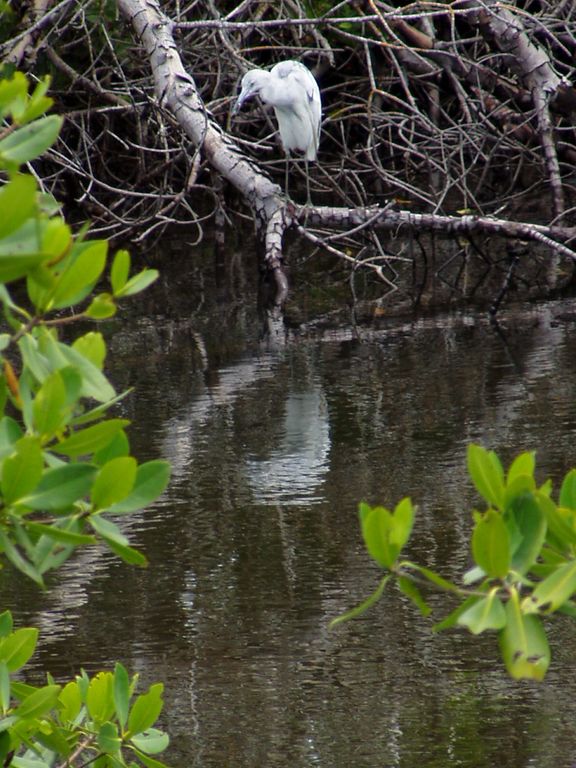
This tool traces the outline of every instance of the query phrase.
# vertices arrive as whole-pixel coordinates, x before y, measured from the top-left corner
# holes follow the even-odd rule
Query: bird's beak
[[[232,116],[235,116],[240,110],[247,99],[249,95],[246,91],[242,90],[240,93],[232,110]]]

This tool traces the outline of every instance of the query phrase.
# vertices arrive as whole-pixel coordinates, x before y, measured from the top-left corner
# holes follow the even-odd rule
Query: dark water
[[[89,672],[121,660],[147,682],[162,680],[167,685],[164,724],[173,737],[168,762],[175,766],[274,766],[338,768],[357,766],[568,767],[576,761],[576,636],[574,623],[560,621],[550,629],[555,658],[545,684],[512,683],[503,671],[493,636],[474,639],[460,631],[432,636],[430,620],[421,619],[394,589],[365,617],[329,632],[328,621],[357,603],[375,588],[380,574],[364,553],[358,530],[356,506],[360,499],[392,505],[407,493],[420,507],[410,555],[454,578],[467,566],[472,493],[465,472],[465,445],[476,440],[499,451],[507,462],[521,450],[536,449],[540,478],[559,478],[576,463],[576,322],[554,319],[566,306],[543,304],[503,317],[504,339],[479,316],[444,317],[390,325],[356,339],[346,332],[290,337],[283,347],[260,342],[257,312],[238,302],[179,317],[138,317],[110,326],[116,362],[112,375],[119,388],[133,384],[138,392],[123,405],[123,413],[133,419],[132,444],[141,460],[162,455],[173,463],[173,482],[160,502],[125,523],[130,537],[150,558],[148,570],[131,569],[100,550],[86,550],[63,568],[46,596],[7,571],[0,581],[20,620],[40,625],[44,644],[36,664],[60,677],[73,674],[83,665]]]

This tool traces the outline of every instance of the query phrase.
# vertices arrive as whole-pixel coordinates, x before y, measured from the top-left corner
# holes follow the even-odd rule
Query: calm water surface
[[[165,725],[173,737],[168,761],[174,766],[402,767],[436,766],[569,768],[576,760],[576,637],[573,623],[559,621],[552,631],[554,657],[549,678],[541,686],[511,682],[502,669],[493,637],[473,640],[461,631],[437,636],[394,589],[365,617],[329,632],[328,621],[364,598],[376,586],[380,573],[363,552],[356,519],[359,499],[393,505],[406,493],[420,506],[410,555],[454,578],[468,565],[469,509],[475,498],[465,475],[465,445],[473,440],[497,449],[508,462],[520,450],[537,448],[540,477],[558,478],[576,462],[576,323],[556,320],[560,305],[540,305],[504,319],[504,339],[493,332],[481,316],[444,317],[386,326],[355,340],[348,332],[299,337],[293,333],[282,347],[260,341],[257,312],[236,306],[236,310],[200,321],[148,316],[110,327],[117,363],[111,375],[119,388],[134,384],[138,393],[123,405],[123,413],[134,420],[132,446],[142,460],[162,455],[173,463],[173,482],[161,502],[125,523],[129,536],[150,558],[150,568],[136,571],[98,550],[87,550],[61,570],[46,596],[7,571],[0,581],[20,620],[40,624],[44,644],[36,664],[62,678],[83,666],[92,672],[119,659],[149,682],[162,679],[166,685]]]

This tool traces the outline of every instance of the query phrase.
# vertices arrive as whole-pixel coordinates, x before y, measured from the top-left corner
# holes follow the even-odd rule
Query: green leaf
[[[42,251],[48,256],[51,265],[63,258],[69,251],[73,243],[73,237],[71,229],[61,217],[55,217],[48,220],[42,234],[41,247]],[[39,281],[39,286],[51,289],[55,286],[56,280],[56,276],[53,269],[48,269],[47,273],[40,274],[36,275],[32,272],[31,278]]]
[[[29,719],[38,718],[44,715],[56,706],[60,690],[60,685],[47,685],[37,690],[24,699],[18,708],[14,712],[15,716],[24,719]]]
[[[576,511],[576,469],[573,469],[567,473],[562,484],[559,497],[559,505]]]
[[[123,400],[128,395],[133,391],[129,389],[116,396],[112,399],[90,409],[81,415],[75,417],[71,423],[74,426],[78,426],[95,422],[108,412],[110,408]]]
[[[12,684],[12,692],[14,701],[22,702],[22,701],[37,690],[36,686],[23,682],[13,677]],[[54,680],[49,679],[48,683],[52,684]]]
[[[389,568],[395,563],[398,553],[397,548],[390,546],[390,536],[392,525],[392,515],[388,510],[382,507],[374,507],[365,512],[367,505],[360,503],[360,512],[362,533],[367,550],[370,555],[381,567]]]
[[[504,473],[500,462],[496,454],[491,451],[487,451],[479,445],[469,444],[467,454],[467,464],[469,474],[477,490],[490,505],[501,508],[503,500],[504,488]]]
[[[75,546],[91,545],[96,543],[96,539],[93,535],[82,534],[59,527],[56,523],[51,525],[33,522],[24,519],[23,523],[28,531],[33,532],[39,536],[46,536],[54,541]]]
[[[404,547],[410,537],[414,519],[414,509],[410,499],[406,497],[399,502],[395,508],[393,515],[394,523],[391,538],[392,543],[396,544],[400,550]]]
[[[525,615],[520,608],[518,592],[514,589],[506,606],[506,626],[500,633],[500,642],[501,650],[508,673],[515,679],[532,679],[540,681],[545,677],[550,661],[550,651],[546,635],[538,617],[531,615]]]
[[[130,695],[130,681],[127,671],[121,663],[116,663],[114,671],[114,696],[115,712],[123,732],[128,719]]]
[[[70,411],[67,407],[67,393],[63,378],[59,371],[54,371],[42,384],[36,395],[33,405],[33,416],[35,429],[42,436],[51,436],[63,429],[70,416]]]
[[[33,493],[19,500],[21,504],[35,510],[59,510],[68,508],[76,502],[88,495],[97,471],[97,467],[87,464],[70,464],[47,470]]]
[[[88,519],[90,524],[105,542],[111,550],[125,561],[130,564],[141,566],[147,566],[147,561],[144,555],[137,550],[129,546],[126,538],[115,524],[104,518],[99,514],[92,514]]]
[[[82,355],[90,361],[100,372],[103,368],[106,356],[106,344],[103,335],[99,332],[91,331],[76,339],[72,345],[74,350]]]
[[[3,730],[5,731],[0,732],[0,765],[5,766],[10,765],[11,760],[12,742],[10,734],[7,730]],[[149,768],[153,768],[151,765]]]
[[[142,509],[157,499],[167,486],[171,471],[169,462],[161,460],[153,460],[138,466],[134,486],[130,494],[123,500],[111,506],[108,510],[110,514],[124,514]]]
[[[488,510],[485,514],[479,517],[474,528],[472,539],[472,550],[475,561],[489,577],[502,579],[506,577],[509,571],[511,563],[510,550],[510,541],[507,527],[501,514],[495,510]]]
[[[24,249],[24,243],[21,251],[18,247],[18,241],[13,244],[7,244],[6,237],[1,245],[9,248],[10,252],[8,255],[1,252],[2,249],[0,245],[0,282],[7,283],[23,277],[44,261],[46,257],[44,253],[40,252],[36,249],[29,252],[22,252]],[[12,235],[15,240],[18,236],[19,230]]]
[[[159,278],[159,272],[154,269],[145,269],[128,280],[120,290],[114,294],[116,298],[131,296],[144,290]]]
[[[503,507],[505,511],[513,504],[517,498],[527,493],[533,494],[536,490],[536,484],[533,477],[526,475],[517,475],[511,482],[507,484],[504,492]]]
[[[0,210],[2,214],[0,221],[0,239],[19,229],[34,212],[36,207],[36,180],[30,175],[16,175],[0,189]]]
[[[77,545],[68,543],[63,543],[56,540],[52,537],[42,536],[38,542],[34,550],[32,559],[35,566],[40,574],[43,575],[49,570],[58,568],[70,557]]]
[[[94,454],[93,460],[97,465],[102,466],[113,458],[117,458],[121,456],[126,456],[130,454],[130,446],[128,438],[124,430],[120,430],[108,445]],[[121,502],[121,506],[134,495],[134,489],[125,501]],[[136,484],[138,480],[138,472],[137,473]],[[118,505],[114,505],[114,509]],[[139,466],[138,471],[140,470]]]
[[[53,115],[41,118],[14,131],[0,141],[0,162],[21,165],[38,157],[54,144],[58,136],[63,120],[60,116]]]
[[[563,507],[558,507],[547,495],[537,492],[535,497],[546,518],[548,528],[545,540],[561,552],[571,552],[576,545],[576,511]]]
[[[117,311],[117,307],[112,297],[108,294],[103,293],[94,297],[84,314],[88,317],[95,320],[103,320],[114,316]]]
[[[121,501],[129,495],[134,485],[137,469],[137,461],[132,457],[126,456],[113,459],[105,464],[99,471],[92,488],[91,499],[94,509],[101,510]]]
[[[54,284],[54,278],[52,270],[47,265],[47,256],[45,255],[42,262],[31,269],[27,271],[26,281],[28,296],[35,310],[36,314],[41,315],[46,311],[46,304],[49,298],[49,294]]]
[[[473,634],[479,634],[487,630],[499,630],[504,628],[507,620],[504,606],[498,596],[498,589],[493,589],[486,597],[480,598],[457,618],[457,624],[467,627]]]
[[[58,369],[64,383],[66,394],[66,406],[71,415],[81,396],[82,386],[82,379],[78,371],[71,366]]]
[[[88,675],[84,669],[82,669],[79,675],[75,675],[75,680],[78,686],[82,702],[84,703],[87,701],[88,693],[90,686],[90,679]]]
[[[507,476],[507,485],[508,485],[515,481],[517,478],[522,476],[531,478],[534,483],[535,461],[535,451],[530,452],[525,452],[516,457],[509,468]]]
[[[21,427],[15,420],[5,415],[0,421],[0,458],[3,458],[12,453],[15,449],[16,442],[22,437],[23,433]]]
[[[39,348],[37,340],[27,333],[18,342],[18,346],[25,366],[30,372],[37,382],[42,382],[49,376],[53,369],[50,367],[48,359],[42,353]],[[60,368],[65,367],[61,364]]]
[[[112,441],[117,434],[123,430],[130,422],[125,419],[110,419],[85,428],[72,433],[69,437],[65,438],[52,447],[55,452],[74,457],[91,454],[104,448]]]
[[[362,533],[368,552],[378,564],[385,568],[391,568],[395,563],[402,548],[410,536],[413,519],[413,508],[410,500],[406,498],[398,504],[393,514],[383,507],[376,507],[372,508],[362,502],[359,509]]]
[[[387,583],[391,577],[391,574],[388,574],[382,578],[376,590],[365,600],[359,605],[347,612],[337,617],[330,622],[329,627],[331,629],[341,623],[348,621],[361,615],[379,600],[383,593]]]
[[[28,92],[28,82],[26,76],[20,72],[15,72],[8,78],[0,80],[0,116],[4,117],[9,114],[13,114],[20,104],[25,106]]]
[[[23,124],[30,122],[44,114],[50,107],[53,103],[53,99],[45,96],[50,84],[51,80],[50,76],[45,76],[41,81],[37,83],[27,102],[23,112],[15,118],[18,123]]]
[[[169,744],[169,735],[157,729],[152,728],[144,732],[132,737],[131,741],[136,748],[141,752],[149,754],[157,754],[165,750]]]
[[[62,728],[56,727],[52,727],[52,717],[47,726],[46,721],[42,721],[39,729],[35,731],[35,737],[40,745],[54,754],[58,754],[60,758],[68,758],[72,753],[71,743],[72,739],[68,731]],[[39,766],[36,764],[29,766],[29,768],[52,768],[47,762]]]
[[[125,286],[130,272],[131,260],[129,252],[125,250],[119,250],[116,254],[113,261],[111,272],[111,282],[112,290],[115,295]]]
[[[4,716],[10,707],[10,695],[11,691],[10,678],[10,673],[6,662],[2,660],[0,663],[0,706]]]
[[[90,243],[82,243],[78,255],[62,272],[58,279],[51,298],[51,307],[62,309],[78,303],[84,299],[92,289],[101,275],[106,264],[108,245],[107,241],[100,240]]]
[[[0,734],[7,732],[11,729],[18,720],[18,718],[13,715],[0,719]],[[42,768],[46,768],[43,765]]]
[[[100,724],[110,720],[114,713],[113,684],[113,675],[109,672],[99,672],[90,681],[86,699],[86,703],[90,716],[96,723]]]
[[[471,596],[465,600],[447,616],[441,621],[436,624],[432,627],[433,632],[438,632],[450,629],[456,626],[461,615],[462,615],[477,602],[478,598],[475,596]]]
[[[70,366],[76,369],[82,378],[82,396],[90,397],[98,402],[105,403],[115,398],[115,392],[109,381],[94,363],[74,346],[71,347],[55,340],[51,335],[47,334],[42,337],[42,350],[44,357],[49,363],[52,371]]]
[[[4,610],[0,615],[0,638],[4,638],[13,632],[13,621],[11,612],[8,610]]]
[[[136,699],[130,711],[128,721],[128,731],[133,741],[135,736],[149,730],[157,720],[163,707],[163,701],[162,697],[164,686],[160,683],[152,684],[147,693],[139,695]],[[145,752],[150,752],[139,744],[137,746]]]
[[[169,768],[164,763],[148,756],[144,753],[133,746],[129,747],[131,748],[141,762],[148,768]]]
[[[11,113],[14,123],[22,125],[35,119],[45,112],[53,103],[52,99],[44,97],[50,82],[50,76],[43,77],[29,97],[28,93],[29,83],[25,75],[16,71],[9,80],[0,81],[0,115]],[[2,11],[9,10],[3,6]]]
[[[105,403],[114,398],[116,393],[108,380],[100,370],[88,359],[76,351],[74,347],[66,347],[66,345],[62,345],[62,351],[64,355],[68,360],[70,364],[77,368],[82,377],[83,385],[82,391],[84,396],[91,397],[98,402]]]
[[[61,722],[65,724],[74,724],[79,715],[82,708],[82,697],[78,683],[73,680],[64,686],[59,695],[58,704],[58,709]]]
[[[4,460],[2,468],[2,493],[6,505],[14,504],[33,491],[38,484],[42,475],[43,465],[42,451],[36,436],[25,436],[16,443],[14,453]]]
[[[550,613],[556,610],[571,598],[576,590],[576,561],[572,561],[557,567],[555,571],[538,584],[534,591],[523,600],[522,609],[524,613]]]
[[[88,521],[95,531],[104,539],[111,540],[120,545],[128,545],[128,540],[117,525],[111,521],[105,518],[99,513],[89,515]]]
[[[14,545],[9,537],[0,529],[0,552],[3,551],[6,557],[12,564],[16,568],[39,585],[39,586],[44,587],[42,576],[34,565],[27,560]]]
[[[537,559],[544,543],[546,536],[547,527],[545,515],[532,493],[525,493],[513,501],[506,513],[504,518],[510,533],[513,554],[511,568],[522,575],[528,572]]]
[[[42,247],[42,240],[43,234],[48,224],[48,219],[39,213],[26,218],[19,227],[0,239],[0,263],[6,264],[8,259],[21,260],[28,264],[25,271],[20,270],[19,274],[23,276],[43,262],[49,260],[51,254],[46,254]],[[10,307],[14,309],[15,305],[11,303]]]
[[[11,673],[15,672],[25,665],[34,653],[38,638],[38,628],[21,628],[16,630],[11,634],[0,640],[0,660],[4,662]]]
[[[113,723],[108,721],[102,724],[99,729],[97,737],[97,741],[98,745],[103,752],[107,754],[116,754],[120,749],[123,741],[119,738],[117,726]]]
[[[431,614],[431,607],[427,604],[420,591],[412,579],[406,576],[400,576],[398,579],[398,585],[402,593],[411,600],[425,618]]]
[[[438,574],[432,570],[409,561],[404,561],[400,564],[403,569],[408,569],[413,570],[419,573],[432,583],[446,591],[453,592],[460,594],[460,589],[453,583]]]

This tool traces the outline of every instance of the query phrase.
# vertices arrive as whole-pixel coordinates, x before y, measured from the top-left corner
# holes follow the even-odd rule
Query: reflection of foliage
[[[409,499],[402,500],[392,512],[382,507],[360,506],[361,530],[369,554],[386,572],[376,591],[358,607],[335,620],[335,624],[361,614],[379,599],[391,578],[395,577],[400,590],[427,616],[431,610],[420,590],[424,582],[464,600],[449,616],[435,626],[437,630],[460,626],[467,627],[474,635],[491,630],[498,632],[501,652],[509,674],[516,678],[544,679],[550,660],[550,652],[541,617],[558,612],[576,617],[576,604],[571,600],[576,590],[576,469],[569,472],[563,480],[557,504],[551,497],[552,487],[549,481],[538,487],[534,478],[535,462],[534,453],[524,453],[517,457],[505,474],[497,454],[472,444],[468,450],[468,469],[474,485],[488,505],[486,512],[475,511],[471,547],[475,565],[464,575],[463,586],[459,586],[426,567],[400,558],[401,551],[410,537],[414,516],[414,509]]]
[[[95,321],[115,315],[119,300],[144,290],[158,275],[150,269],[130,277],[130,257],[124,250],[117,253],[111,266],[111,290],[93,294],[107,264],[108,242],[89,238],[86,227],[75,237],[50,196],[40,194],[35,177],[20,172],[21,166],[38,157],[54,144],[61,126],[61,117],[44,115],[53,101],[46,95],[48,80],[41,81],[29,96],[27,78],[20,73],[0,82],[0,117],[5,121],[0,133],[0,165],[8,179],[0,189],[0,300],[3,319],[0,341],[0,478],[0,554],[25,575],[43,587],[46,574],[61,565],[78,547],[95,545],[99,541],[130,564],[145,565],[145,556],[131,546],[114,518],[139,510],[157,498],[167,484],[170,469],[165,461],[150,461],[140,465],[130,453],[126,419],[106,418],[107,412],[120,398],[103,371],[107,349],[102,334],[90,330],[68,344],[59,337],[59,328],[76,320]],[[7,767],[14,757],[21,765],[52,766],[58,756],[69,766],[97,760],[101,766],[125,765],[124,749],[146,766],[162,765],[150,756],[165,750],[169,737],[153,727],[162,709],[162,684],[152,685],[147,693],[133,698],[137,681],[119,664],[113,673],[100,672],[91,679],[84,673],[63,687],[49,678],[47,685],[38,688],[13,680],[35,651],[38,633],[33,627],[14,630],[9,610],[0,615],[0,761]]]

